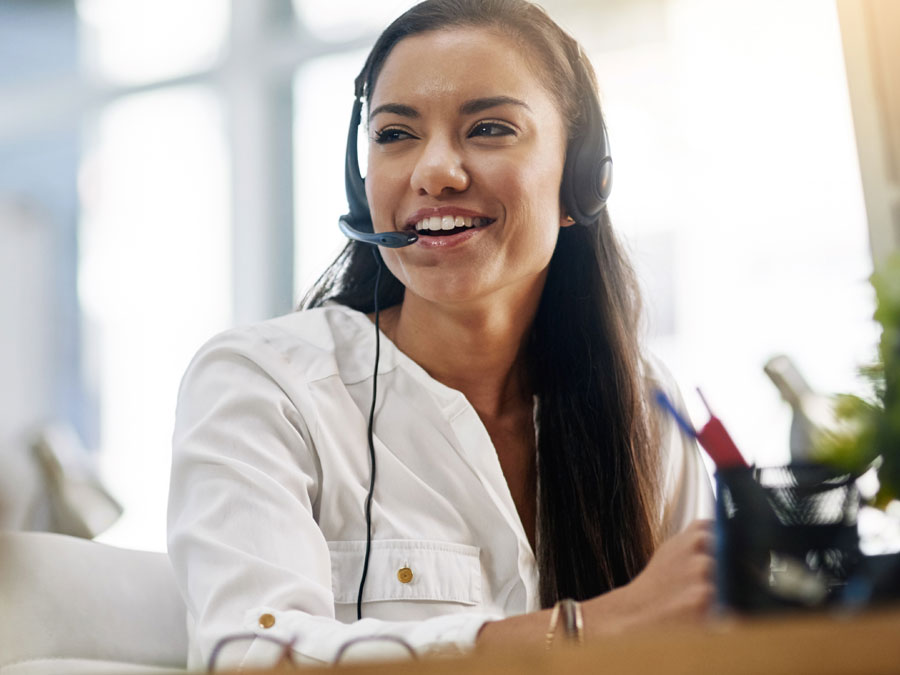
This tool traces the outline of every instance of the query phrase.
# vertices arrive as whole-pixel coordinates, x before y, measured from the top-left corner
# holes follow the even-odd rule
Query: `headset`
[[[357,82],[348,135],[345,159],[345,188],[350,212],[339,218],[339,228],[351,240],[370,245],[376,261],[374,300],[376,347],[372,395],[367,432],[370,460],[370,483],[365,504],[365,513],[367,533],[365,554],[357,600],[357,619],[362,619],[361,604],[370,558],[372,535],[371,511],[375,479],[375,458],[373,430],[377,388],[377,377],[380,354],[380,336],[378,294],[382,263],[376,247],[401,248],[414,244],[419,236],[411,232],[375,232],[365,190],[365,184],[359,168],[357,142],[363,107],[362,75]],[[568,216],[578,224],[586,225],[594,223],[606,207],[612,185],[612,159],[609,152],[608,136],[593,83],[581,63],[572,61],[572,65],[584,93],[581,103],[582,129],[568,141],[560,194],[563,206]]]
[[[359,168],[357,144],[357,140],[363,106],[362,91],[357,88],[348,135],[345,163],[345,188],[350,211],[339,218],[339,228],[349,239],[376,246],[383,246],[391,248],[399,248],[411,245],[418,240],[418,235],[412,232],[393,232],[375,233],[365,191],[365,185]]]
[[[612,186],[612,166],[607,129],[603,120],[598,99],[588,77],[584,74],[580,79],[587,83],[582,105],[583,122],[581,131],[568,142],[561,188],[561,199],[566,212],[576,223],[587,224],[595,222],[606,207]],[[393,232],[375,233],[365,191],[365,183],[359,168],[357,138],[362,116],[363,98],[361,87],[357,87],[348,134],[345,162],[345,188],[350,212],[339,218],[339,228],[349,239],[370,245],[399,248],[411,245],[417,241],[418,235],[411,232]],[[579,64],[575,64],[576,72],[584,68]]]

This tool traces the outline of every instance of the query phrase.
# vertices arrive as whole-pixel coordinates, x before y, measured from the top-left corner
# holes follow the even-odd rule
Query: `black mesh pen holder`
[[[791,465],[772,468],[737,468],[721,470],[717,473],[716,546],[718,599],[722,606],[744,613],[818,609],[839,602],[843,587],[860,559],[857,519],[860,500],[854,477],[836,474],[819,465]]]

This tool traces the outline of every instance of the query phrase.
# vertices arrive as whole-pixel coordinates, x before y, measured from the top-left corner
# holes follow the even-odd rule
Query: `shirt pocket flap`
[[[480,549],[474,546],[434,541],[410,540],[377,540],[372,542],[368,569],[363,596],[363,602],[408,600],[413,601],[442,601],[473,605],[480,604],[482,597],[480,559]],[[329,541],[332,571],[332,588],[336,603],[356,603],[365,556],[366,541]]]

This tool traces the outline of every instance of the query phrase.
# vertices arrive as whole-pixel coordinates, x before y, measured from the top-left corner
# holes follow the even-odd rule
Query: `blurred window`
[[[79,293],[84,325],[97,374],[101,420],[101,468],[106,484],[126,505],[125,514],[103,538],[127,546],[161,548],[165,546],[164,518],[176,397],[181,376],[198,346],[231,324],[231,247],[229,201],[229,159],[220,100],[207,87],[174,87],[126,97],[106,107],[89,130],[79,180],[82,209],[80,228]]]
[[[381,0],[377,2],[361,2],[357,0],[293,0],[293,6],[298,20],[304,28],[320,39],[334,41],[347,40],[370,33],[378,33],[405,10],[416,4],[415,0]]]
[[[298,70],[294,83],[295,117],[294,127],[295,199],[296,232],[295,241],[295,297],[300,298],[344,246],[347,240],[337,227],[338,218],[348,209],[343,178],[347,133],[353,101],[353,82],[366,57],[366,49],[312,60]],[[366,157],[365,132],[360,132],[360,164],[364,175]]]
[[[108,0],[76,0],[83,33],[83,64],[91,75],[116,84],[137,84],[181,76],[211,67],[221,55],[229,25],[229,4],[228,0]]]

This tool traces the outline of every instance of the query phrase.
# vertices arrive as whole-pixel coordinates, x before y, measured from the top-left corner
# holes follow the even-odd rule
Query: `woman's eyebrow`
[[[466,115],[475,114],[496,107],[506,105],[514,105],[523,107],[529,111],[532,109],[523,101],[510,96],[502,95],[486,97],[469,100],[462,104],[459,110],[461,114]]]
[[[369,114],[369,119],[380,113],[393,113],[404,117],[417,118],[420,116],[419,112],[414,108],[410,106],[396,103],[387,103],[374,108]]]
[[[522,107],[530,111],[530,106],[522,100],[507,95],[497,95],[499,96],[484,97],[470,100],[463,103],[459,108],[459,112],[464,115],[476,114],[492,108],[507,105],[514,105]],[[420,112],[412,106],[396,103],[387,103],[374,108],[369,114],[369,120],[381,113],[391,113],[410,118],[420,118]]]

